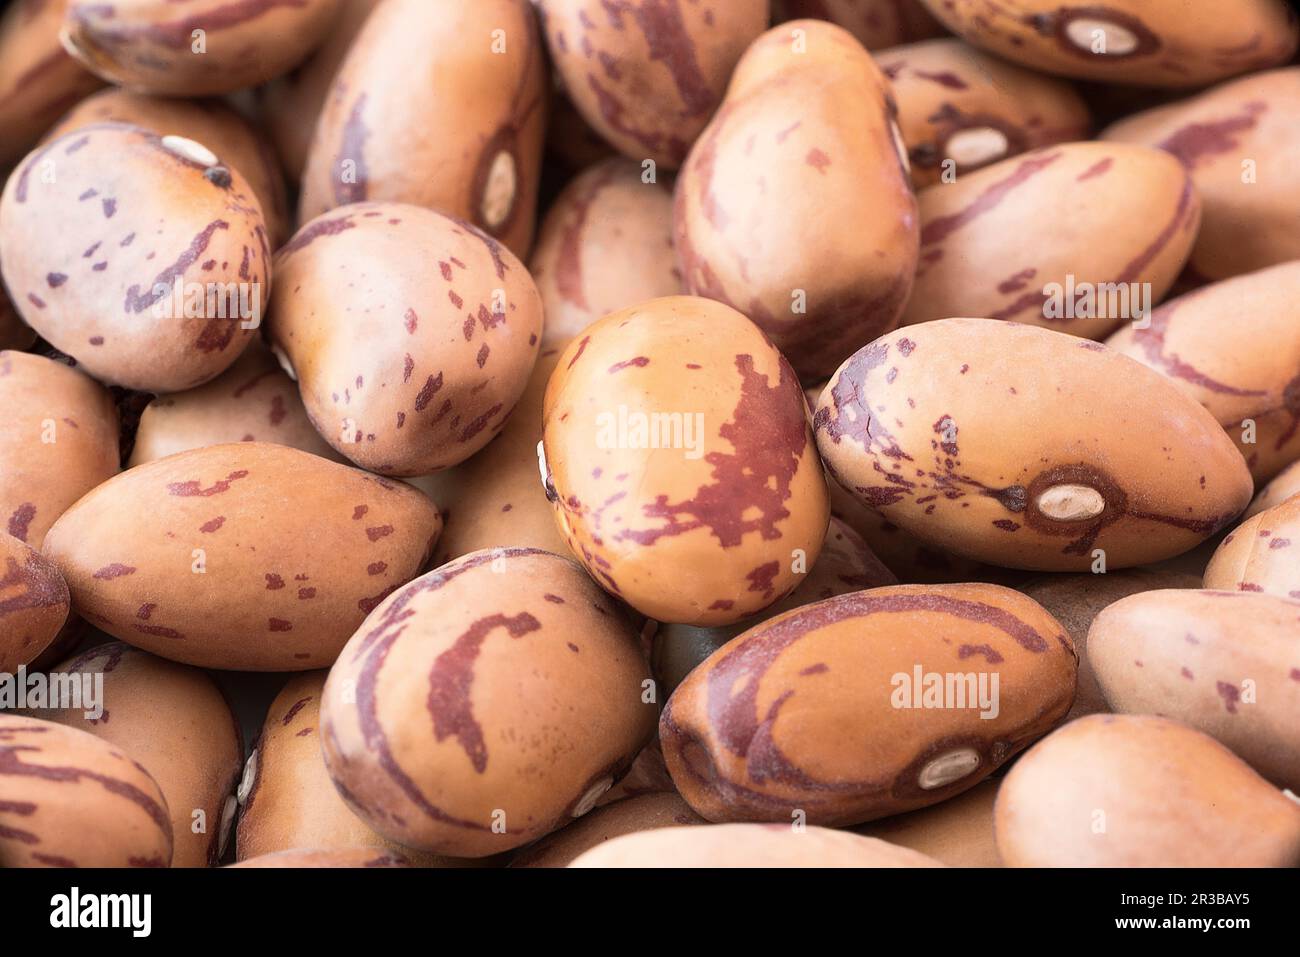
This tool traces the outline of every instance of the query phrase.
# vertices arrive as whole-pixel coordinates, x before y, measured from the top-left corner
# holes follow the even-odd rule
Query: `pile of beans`
[[[0,21],[0,866],[470,867],[475,866],[1300,866],[1300,134],[1300,20],[1283,0],[1116,0],[1080,7],[1044,0],[187,0],[12,0]]]

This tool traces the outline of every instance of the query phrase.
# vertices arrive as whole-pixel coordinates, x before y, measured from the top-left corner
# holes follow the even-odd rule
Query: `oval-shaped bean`
[[[663,684],[665,694],[670,694],[693,669],[732,639],[763,621],[790,610],[838,595],[899,583],[894,574],[883,565],[858,534],[841,521],[832,516],[823,546],[815,564],[802,573],[802,581],[789,595],[755,615],[730,625],[707,628],[671,623],[660,625],[654,636],[652,663],[656,676]]]
[[[510,867],[539,868],[565,867],[583,853],[616,837],[666,827],[681,827],[705,823],[678,794],[658,793],[631,797],[602,807],[524,849],[512,859]]]
[[[934,804],[971,787],[1058,722],[1066,714],[1075,690],[1077,656],[1061,625],[1027,597],[993,584],[891,586],[843,595],[785,613],[742,634],[693,670],[668,700],[659,724],[664,756],[677,788],[697,812],[711,821],[761,820],[790,822],[792,812],[803,812],[811,823],[842,827]]]
[[[370,826],[403,845],[440,854],[481,857],[523,845],[590,811],[601,794],[622,774],[653,731],[656,706],[643,698],[650,677],[630,622],[575,563],[538,549],[505,549],[476,552],[416,579],[379,606],[344,650],[326,683],[321,711],[321,734],[326,764],[340,794]]]
[[[926,855],[879,840],[821,827],[808,827],[797,832],[788,824],[729,824],[662,828],[617,837],[582,854],[567,866],[582,868],[779,868],[940,867],[944,865]]]
[[[1123,321],[1143,318],[1171,287],[1187,259],[1197,232],[1201,206],[1188,174],[1170,157],[1152,149],[1122,144],[1083,142],[1044,147],[922,191],[919,198],[922,223],[920,265],[902,322],[907,325],[956,316],[978,316],[1052,328],[1088,338],[1102,338]],[[1109,237],[1106,243],[1092,241],[1099,234]]]
[[[860,45],[846,31],[821,21],[803,20],[770,30],[752,45],[738,66],[721,109],[692,149],[675,186],[674,237],[687,291],[735,306],[760,325],[804,378],[826,377],[850,352],[895,326],[909,292],[916,263],[918,217],[889,83]],[[791,40],[791,29],[803,31],[804,38]]]
[[[1263,592],[1300,600],[1300,498],[1291,498],[1274,507],[1256,514],[1238,526],[1222,541],[1205,570],[1204,588],[1248,592]]]
[[[284,445],[330,459],[342,459],[317,432],[303,406],[296,384],[283,372],[274,355],[256,340],[229,369],[213,380],[194,389],[155,397],[142,412],[128,464],[129,468],[179,452],[218,444],[255,441]]]
[[[1001,867],[994,836],[994,803],[1000,781],[994,779],[986,779],[963,793],[934,805],[907,813],[877,820],[854,829],[855,833],[878,839],[925,854],[950,867]]]
[[[0,713],[0,867],[167,867],[171,864],[173,844],[172,827],[163,793],[144,768],[117,748],[89,733],[29,717]]]
[[[276,271],[283,290],[275,299],[267,332],[297,381],[307,413],[325,439],[340,453],[368,470],[394,475],[420,475],[460,463],[487,444],[504,424],[521,395],[537,354],[543,319],[538,293],[524,265],[490,236],[442,213],[406,204],[370,203],[342,207],[304,226],[276,257]]]
[[[792,368],[755,325],[726,305],[693,297],[669,297],[644,303],[601,319],[566,349],[548,387],[544,411],[543,472],[561,529],[571,548],[602,586],[654,620],[712,626],[736,622],[786,596],[801,580],[792,563],[813,564],[821,547],[829,519],[825,479],[811,439],[803,397]]]
[[[1295,302],[1300,296],[1300,261],[1294,261],[1208,285],[1165,303],[1153,313],[1149,323],[1124,326],[1107,340],[1107,345],[1163,374],[1209,410],[1237,444],[1257,482],[1264,482],[1300,456],[1300,323],[1296,323]],[[1224,324],[1231,324],[1232,334],[1224,335]]]
[[[612,158],[586,170],[568,184],[547,213],[528,267],[541,295],[545,313],[544,342],[568,342],[605,315],[653,298],[679,294],[682,290],[672,242],[672,193],[658,182],[643,182],[640,167],[625,158]]]
[[[814,422],[822,457],[838,481],[903,529],[948,550],[1003,566],[1050,571],[1091,570],[1101,558],[1108,569],[1141,564],[1180,554],[1223,527],[1247,505],[1253,486],[1243,458],[1211,414],[1162,376],[1099,344],[1031,326],[980,319],[946,319],[902,329],[859,351],[838,371],[821,397]]]
[[[1027,70],[981,52],[954,38],[943,38],[883,50],[874,57],[889,80],[898,108],[898,121],[909,155],[912,184],[918,188],[943,181],[950,183],[957,176],[1037,147],[1086,138],[1091,120],[1083,100],[1068,83]]]
[[[320,46],[294,71],[275,78],[255,91],[259,115],[285,169],[295,184],[301,178],[317,122],[325,104],[330,87],[368,16],[378,4],[380,0],[340,0],[340,9]]]
[[[607,3],[602,0],[538,0],[551,57],[568,96],[589,124],[624,154],[639,161],[647,158],[666,168],[677,168],[719,104],[738,59],[768,25],[768,0],[736,0],[710,6],[637,0]]]
[[[1113,604],[1100,613],[1090,628],[1087,655],[1105,697],[1118,712],[1163,715],[1216,737],[1274,783],[1300,792],[1300,603],[1271,596],[1195,590],[1162,590],[1131,596]]]
[[[526,257],[532,240],[548,92],[541,41],[533,10],[526,0],[394,0],[377,8],[365,23],[336,76],[319,121],[303,175],[298,221],[305,223],[338,206],[369,200],[410,203],[439,210],[472,223],[500,240],[520,258]]]
[[[524,393],[506,425],[482,451],[460,465],[430,477],[434,500],[439,503],[446,525],[437,545],[435,566],[484,548],[509,547],[531,547],[567,556],[569,550],[560,532],[538,473],[537,447],[542,438],[542,411],[546,387],[563,351],[563,344],[543,346]]]
[[[146,391],[174,391],[200,385],[228,367],[252,338],[271,286],[268,241],[259,206],[246,180],[203,145],[123,124],[96,124],[62,135],[29,155],[10,178],[0,201],[0,249],[4,278],[26,323],[102,381]]]
[[[402,847],[378,834],[351,810],[336,791],[324,764],[319,731],[319,717],[326,672],[316,670],[291,677],[270,705],[259,738],[246,763],[238,792],[240,808],[235,855],[240,862],[299,848],[333,851],[364,847],[395,854],[419,866],[465,866],[474,862],[434,856]]]
[[[103,81],[88,72],[61,47],[59,36],[66,0],[17,0],[0,11],[0,166],[5,166],[19,159],[58,118],[63,111],[102,85]]]
[[[1021,757],[1004,779],[995,804],[995,828],[998,850],[1004,864],[1013,867],[1292,867],[1300,865],[1300,804],[1277,790],[1217,740],[1175,721],[1148,715],[1091,715],[1066,724]]]
[[[70,594],[59,570],[50,560],[12,536],[0,532],[0,675],[15,673],[18,666],[31,664],[54,642],[68,619],[70,611]]]
[[[169,0],[69,0],[60,37],[66,49],[89,69],[110,82],[140,92],[187,97],[227,93],[256,85],[292,69],[322,40],[338,10],[339,0],[294,0],[290,2],[254,2],[232,3],[228,0],[187,0],[179,4]]]
[[[234,868],[290,868],[294,869],[315,868],[401,868],[413,866],[404,853],[367,847],[354,848],[309,849],[295,848],[250,858],[228,866]]]
[[[37,355],[0,351],[0,404],[6,411],[0,426],[0,529],[39,550],[50,527],[64,511],[86,493],[115,474],[120,466],[118,413],[109,392],[90,378],[62,363]]]
[[[919,0],[772,0],[773,23],[803,18],[826,19],[846,29],[868,50],[881,50],[898,45],[943,35],[943,29]]]
[[[1183,0],[1109,0],[1103,5],[1063,6],[1056,0],[921,0],[942,23],[968,41],[1002,57],[1047,73],[1101,82],[1175,88],[1194,87],[1286,62],[1296,50],[1299,27],[1295,14],[1281,0],[1238,0],[1230,18],[1219,17],[1214,7],[1190,6]]]
[[[1250,518],[1259,513],[1272,508],[1300,495],[1300,460],[1286,468],[1260,490],[1242,517]]]
[[[67,578],[77,612],[108,634],[171,660],[211,668],[256,671],[296,671],[329,666],[354,630],[389,593],[415,576],[430,555],[442,522],[434,505],[417,490],[285,447],[263,443],[238,443],[191,450],[136,467],[97,487],[64,514],[46,538],[45,550]]]
[[[222,692],[207,674],[116,642],[93,649],[54,667],[53,671],[85,683],[102,681],[102,695],[92,708],[85,698],[79,705],[42,713],[52,722],[90,733],[136,758],[158,785],[168,807],[175,842],[172,867],[201,867],[217,865],[230,835],[236,808],[234,792],[242,764],[243,741],[238,722]]]
[[[1075,697],[1066,720],[1094,713],[1108,713],[1112,710],[1099,686],[1087,653],[1089,629],[1099,613],[1108,606],[1130,596],[1162,589],[1197,589],[1201,583],[1200,575],[1159,568],[1135,568],[1111,571],[1105,574],[1086,573],[1037,577],[1017,589],[1038,603],[1065,627],[1079,656],[1079,664]]]
[[[1102,132],[1103,139],[1155,146],[1176,156],[1188,170],[1203,204],[1202,220],[1188,268],[1200,280],[1222,279],[1300,258],[1300,233],[1293,227],[1300,213],[1300,194],[1289,183],[1291,158],[1300,150],[1300,130],[1294,120],[1294,104],[1300,96],[1300,65],[1240,78],[1188,99],[1122,120]]]
[[[276,158],[252,124],[219,100],[181,100],[133,93],[115,88],[88,97],[67,113],[45,138],[50,140],[84,127],[106,122],[133,124],[151,130],[163,137],[176,136],[194,141],[217,153],[244,176],[257,200],[263,215],[271,247],[277,249],[290,235],[290,224],[284,180]]]

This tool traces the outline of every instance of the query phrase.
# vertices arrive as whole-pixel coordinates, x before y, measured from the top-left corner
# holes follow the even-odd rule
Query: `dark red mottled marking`
[[[394,533],[394,528],[390,523],[388,525],[369,527],[365,530],[368,538],[371,542],[375,542]]]
[[[272,632],[286,632],[291,631],[293,627],[290,621],[278,618],[272,617],[268,619],[268,630]]]
[[[1263,101],[1253,101],[1242,105],[1242,112],[1238,115],[1215,121],[1189,124],[1179,129],[1158,144],[1159,148],[1174,155],[1189,169],[1195,169],[1203,159],[1234,151],[1239,147],[1238,135],[1254,128],[1261,114],[1269,108]]]
[[[127,290],[124,306],[126,313],[141,313],[170,292],[176,280],[184,276],[186,270],[196,262],[209,245],[214,234],[219,230],[229,230],[230,224],[223,220],[216,220],[209,224],[192,239],[190,244],[173,263],[161,271],[141,294],[140,285],[133,285]]]
[[[170,495],[180,497],[209,497],[227,492],[233,483],[248,476],[249,472],[245,470],[237,470],[228,474],[225,479],[218,480],[212,485],[206,488],[202,486],[199,480],[191,480],[184,482],[168,483],[167,488]]]
[[[644,368],[650,364],[650,359],[643,356],[639,356],[634,358],[616,363],[612,365],[608,368],[607,373],[612,374],[628,368]]]
[[[9,535],[21,541],[26,542],[30,529],[30,524],[37,512],[36,506],[32,503],[26,501],[13,511],[7,521],[7,531]]]
[[[805,158],[805,163],[810,166],[816,169],[818,173],[824,175],[827,169],[831,164],[830,158],[823,150],[816,148],[812,148],[808,152]]]
[[[99,569],[93,573],[92,577],[98,580],[110,580],[133,574],[138,570],[134,567],[119,563],[113,563]]]
[[[278,590],[285,587],[285,583],[283,579],[280,575],[273,573],[265,573],[266,586],[266,590]]]
[[[940,242],[973,220],[997,207],[1014,189],[1055,162],[1064,154],[1058,151],[1029,157],[1021,161],[1011,173],[987,187],[976,199],[958,212],[932,220],[924,225],[921,232],[921,245],[925,246]]]
[[[426,409],[433,397],[443,387],[443,375],[440,371],[437,377],[429,376],[426,382],[417,395],[414,404],[414,410],[421,413]]]
[[[418,327],[419,317],[413,308],[408,308],[404,315],[404,326],[409,334],[414,334]]]
[[[1076,176],[1076,181],[1081,182],[1104,175],[1113,165],[1114,161],[1112,157],[1106,157],[1092,165],[1082,173]]]
[[[294,718],[301,710],[304,707],[313,700],[313,696],[308,696],[295,701],[287,711],[282,720],[282,726],[287,726],[292,722]]]
[[[978,655],[982,655],[989,664],[1001,664],[1004,660],[1003,656],[989,644],[974,645],[968,644],[963,644],[958,647],[958,658],[962,660]]]
[[[225,519],[223,515],[212,519],[200,526],[200,533],[214,533],[224,525]]]
[[[287,255],[298,251],[320,238],[335,236],[341,233],[356,227],[353,214],[349,213],[330,219],[318,219],[300,229],[290,242],[281,248],[280,255]]]
[[[1226,712],[1234,714],[1237,713],[1237,706],[1240,700],[1240,691],[1235,685],[1226,682],[1218,681],[1216,684],[1216,691],[1223,701]]]

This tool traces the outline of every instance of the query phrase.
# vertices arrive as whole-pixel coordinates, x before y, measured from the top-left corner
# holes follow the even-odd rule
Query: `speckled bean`
[[[18,666],[31,664],[53,643],[67,620],[70,612],[70,597],[68,589],[57,567],[48,559],[21,541],[9,535],[0,533],[0,675],[15,672]]]

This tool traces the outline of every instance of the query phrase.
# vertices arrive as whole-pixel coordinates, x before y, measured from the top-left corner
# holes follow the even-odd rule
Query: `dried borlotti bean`
[[[0,11],[0,167],[18,160],[66,109],[102,85],[102,81],[87,71],[61,48],[59,34],[66,0],[17,0]]]
[[[232,366],[215,379],[192,390],[156,396],[141,413],[128,468],[191,449],[234,442],[256,441],[284,445],[334,460],[343,460],[315,429],[304,408],[295,383],[283,372],[274,355],[259,341],[252,343]]]
[[[729,0],[725,3],[699,4],[664,3],[648,0],[536,0],[543,18],[551,59],[569,97],[589,124],[625,155],[641,161],[645,157],[666,168],[677,168],[721,101],[735,65],[747,47],[768,25],[768,0]]]
[[[728,643],[690,673],[669,699],[659,723],[664,756],[677,788],[697,812],[711,821],[806,821],[831,826],[850,825],[934,804],[973,786],[1063,718],[1074,695],[1077,657],[1060,624],[1027,597],[994,584],[891,586],[842,595],[771,618]]]
[[[66,512],[47,536],[45,547],[68,581],[76,610],[101,631],[172,660],[204,667],[260,671],[295,671],[328,666],[359,624],[389,593],[415,576],[431,553],[442,522],[434,505],[418,490],[285,447],[252,442],[195,449],[136,467],[99,486]]]
[[[1223,78],[1287,62],[1295,51],[1300,23],[1283,0],[1234,0],[1229,17],[1215,4],[1189,4],[1184,0],[1109,0],[1101,5],[1062,5],[1060,0],[923,0],[931,13],[964,39],[1007,59],[1048,73],[1103,82],[1177,88],[1200,86]]]
[[[1087,655],[1107,700],[1119,712],[1167,716],[1214,736],[1274,783],[1300,792],[1300,603],[1273,596],[1197,590],[1157,590],[1128,597],[1102,610],[1090,628]]]
[[[301,848],[334,851],[365,847],[396,854],[419,866],[466,866],[476,862],[432,855],[402,847],[378,834],[351,810],[336,791],[326,769],[321,750],[319,715],[326,672],[314,671],[292,676],[270,705],[262,730],[245,765],[237,796],[241,806],[235,852],[240,862]]]
[[[0,428],[0,530],[39,550],[51,525],[73,503],[119,470],[119,419],[110,392],[88,377],[62,363],[36,355],[7,351],[0,353],[0,406],[5,409]]]
[[[1300,258],[1300,231],[1294,227],[1300,212],[1300,190],[1295,189],[1293,164],[1300,147],[1300,127],[1295,118],[1295,105],[1300,99],[1300,66],[1252,75],[1218,86],[1195,97],[1140,113],[1115,123],[1101,134],[1104,140],[1155,146],[1176,156],[1188,170],[1203,204],[1202,222],[1191,255],[1189,271],[1200,280],[1221,279]]]
[[[898,579],[876,557],[860,536],[840,520],[832,517],[821,552],[815,564],[804,575],[799,585],[788,596],[751,617],[725,626],[705,627],[668,623],[659,626],[654,635],[652,661],[656,676],[662,683],[666,693],[671,693],[690,671],[735,637],[763,621],[790,610],[840,594],[899,583]]]
[[[995,807],[996,846],[1005,865],[1016,867],[1300,867],[1300,803],[1274,787],[1214,738],[1167,718],[1145,715],[1090,715],[1067,724],[1032,748],[1010,769],[999,791]]]
[[[121,749],[140,762],[160,788],[169,811],[174,839],[173,867],[203,867],[216,864],[223,853],[235,819],[234,789],[241,767],[243,738],[236,718],[219,688],[208,675],[197,669],[171,662],[121,643],[109,643],[55,666],[52,671],[84,683],[102,680],[102,697],[94,710],[87,710],[87,702],[45,713],[52,722],[85,731]]]
[[[520,257],[526,257],[532,241],[548,93],[542,44],[533,10],[526,0],[393,0],[380,5],[364,24],[333,83],[313,139],[302,181],[298,220],[306,222],[337,206],[369,200],[410,203],[436,209],[473,223],[502,242]]]
[[[293,0],[289,2],[235,2],[219,0],[68,0],[61,36],[64,47],[94,73],[114,83],[136,91],[182,97],[227,93],[255,85],[293,69],[322,39],[338,10],[339,0]]]
[[[341,207],[305,225],[275,258],[279,287],[268,324],[269,339],[297,381],[307,413],[325,439],[341,454],[369,470],[395,475],[421,475],[459,463],[485,446],[500,431],[521,395],[537,355],[543,320],[539,294],[522,262],[490,236],[451,216],[407,204],[365,203]]]
[[[859,351],[836,373],[823,393],[814,420],[822,459],[839,482],[903,529],[951,551],[1007,567],[1059,571],[1137,565],[1181,554],[1229,523],[1248,503],[1253,486],[1246,464],[1228,436],[1206,410],[1162,376],[1094,342],[1022,324],[959,318],[924,323],[890,334]]]
[[[570,546],[601,586],[655,620],[711,626],[737,622],[787,595],[817,559],[829,518],[825,479],[810,432],[803,397],[794,371],[761,331],[741,314],[720,303],[692,297],[670,297],[650,301],[603,318],[567,347],[549,384],[545,403],[541,469],[560,529]]]
[[[797,831],[789,825],[725,824],[694,827],[668,827],[617,837],[582,854],[568,866],[582,868],[728,868],[815,867],[848,868],[877,867],[890,868],[939,867],[944,865],[924,854],[877,839],[819,827],[808,827]]]
[[[269,243],[260,207],[246,180],[202,144],[129,125],[107,123],[80,128],[51,141],[28,156],[9,179],[0,204],[0,257],[6,282],[25,321],[97,379],[135,389],[170,392],[199,385],[229,367],[254,335],[270,288]]]
[[[257,199],[263,215],[272,249],[277,248],[288,238],[290,231],[289,213],[283,176],[276,158],[252,124],[219,100],[184,100],[133,93],[119,89],[109,89],[83,100],[60,120],[44,138],[50,140],[83,127],[105,122],[126,123],[152,130],[160,136],[185,138],[221,152],[222,158],[243,175]]]
[[[29,665],[53,643],[67,620],[70,609],[70,597],[67,586],[57,568],[51,561],[21,541],[7,534],[0,533],[0,675],[13,672],[21,665]]]
[[[916,264],[918,220],[890,84],[863,48],[845,31],[822,21],[804,20],[772,29],[754,42],[738,65],[721,108],[694,146],[675,186],[674,237],[687,291],[732,305],[756,321],[789,359],[797,373],[812,380],[828,375],[847,354],[895,326],[908,294]]]
[[[567,342],[603,316],[646,300],[681,293],[682,287],[672,243],[672,192],[662,184],[643,181],[640,167],[625,158],[610,158],[590,168],[574,178],[549,208],[528,266],[542,298],[545,315],[544,342]]]
[[[1300,497],[1293,497],[1269,509],[1257,513],[1237,527],[1221,542],[1205,571],[1204,588],[1246,592],[1264,592],[1292,599],[1300,599]]]
[[[0,867],[168,867],[172,861],[173,835],[166,802],[154,779],[137,762],[112,745],[85,732],[46,721],[0,713]]]
[[[1196,236],[1201,206],[1188,174],[1171,157],[1152,149],[1121,144],[1078,142],[1045,147],[921,191],[919,198],[922,225],[920,263],[902,323],[908,325],[955,316],[978,316],[1048,327],[1088,338],[1102,338],[1125,320],[1139,320],[1170,289],[1183,266]],[[1107,236],[1107,241],[1080,243],[1079,236]]]
[[[600,796],[623,774],[653,731],[656,710],[653,685],[629,619],[573,562],[540,550],[511,548],[478,551],[416,579],[380,605],[360,628],[329,674],[321,707],[321,734],[326,764],[340,794],[371,827],[402,845],[439,854],[480,857],[521,846],[590,811]]]
[[[889,81],[898,106],[898,122],[909,153],[912,183],[918,188],[945,180],[1038,147],[1087,138],[1090,116],[1083,100],[1068,83],[1027,70],[988,55],[954,38],[944,38],[882,50],[874,57]]]
[[[1300,457],[1300,322],[1296,321],[1296,303],[1300,298],[1300,261],[1294,261],[1205,286],[1170,301],[1155,310],[1148,323],[1125,326],[1107,340],[1107,345],[1163,374],[1209,410],[1237,444],[1257,482],[1263,482]]]

